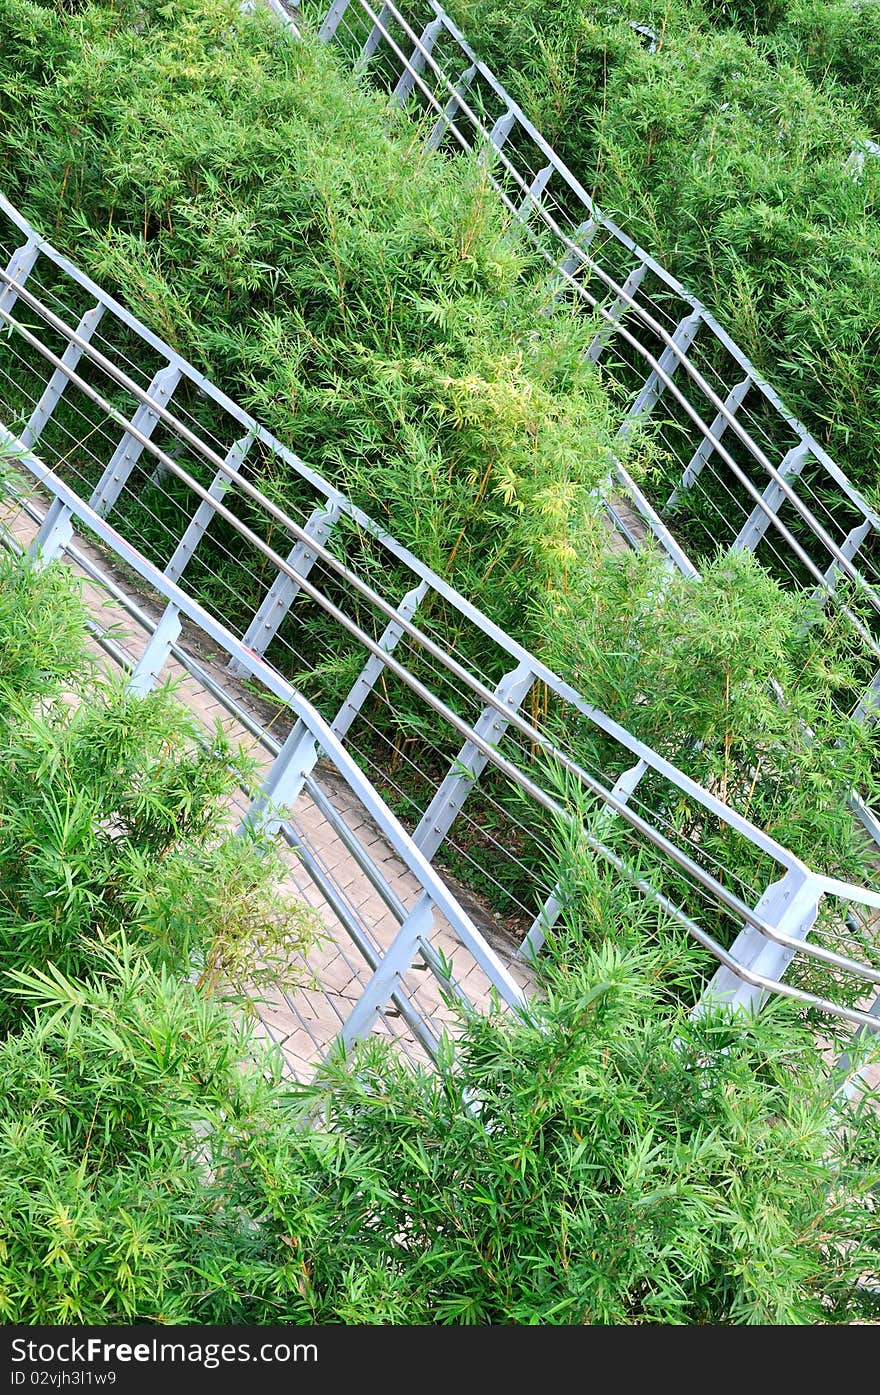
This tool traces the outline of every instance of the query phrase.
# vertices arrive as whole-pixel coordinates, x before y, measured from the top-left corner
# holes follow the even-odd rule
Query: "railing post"
[[[861,546],[874,526],[872,519],[866,517],[862,524],[858,525],[850,531],[839,549],[845,560],[852,561]],[[829,585],[835,586],[840,573],[840,568],[837,561],[832,561],[824,574],[824,579]],[[814,593],[815,601],[820,604],[827,604],[829,598],[827,593],[823,587],[817,587]]]
[[[543,903],[529,930],[518,947],[517,958],[528,960],[534,958],[544,946],[548,932],[552,930],[564,906],[560,883],[557,882],[553,889]]]
[[[182,627],[178,608],[170,603],[163,613],[140,659],[133,670],[126,686],[128,691],[137,696],[146,696],[157,684],[159,677],[169,658],[172,647],[180,635]]]
[[[495,122],[488,136],[489,143],[496,151],[500,152],[516,124],[516,113],[511,109],[507,109]]]
[[[556,169],[555,165],[551,162],[538,171],[522,198],[517,210],[518,216],[526,221],[542,197]]]
[[[610,341],[617,326],[629,307],[625,297],[633,297],[646,273],[647,265],[641,262],[628,274],[619,294],[608,308],[608,312],[611,317],[610,322],[603,319],[602,325],[586,350],[585,356],[589,361],[597,362]]]
[[[774,929],[804,941],[815,922],[822,893],[821,883],[812,875],[795,867],[767,888],[755,908],[756,914]],[[770,939],[754,926],[745,925],[729,951],[739,965],[772,980],[779,981],[794,957],[795,951]],[[746,983],[728,968],[720,967],[713,976],[693,1013],[699,1015],[713,1005],[724,1004],[737,1008],[760,1009],[767,995],[765,991]]]
[[[669,496],[664,507],[664,512],[671,510],[678,502],[682,494],[692,486],[710,459],[715,448],[720,442],[729,425],[725,415],[719,411],[709,429],[709,435],[701,440],[683,473],[679,483]],[[725,408],[734,415],[739,408],[753,384],[751,377],[747,377],[732,388],[725,400]]]
[[[694,310],[677,325],[672,337],[678,353],[671,347],[665,348],[658,361],[658,368],[668,376],[673,376],[682,363],[679,354],[685,353],[690,347],[702,322],[702,311]],[[665,385],[655,368],[648,376],[643,386],[629,410],[624,421],[616,434],[619,438],[625,437],[640,419],[650,414],[665,389]]]
[[[319,39],[324,42],[328,42],[334,35],[350,4],[350,0],[333,0],[319,31]]]
[[[358,65],[366,64],[376,51],[385,36],[391,17],[391,10],[387,4],[383,4],[376,21],[361,49],[356,61]]]
[[[106,517],[118,499],[134,467],[144,450],[144,444],[126,432],[104,470],[89,499],[89,505],[102,517]],[[72,534],[68,509],[56,499],[50,507],[32,546],[32,551],[41,553],[44,561],[52,560],[64,550]],[[182,375],[180,369],[169,363],[154,376],[149,389],[149,395],[162,405],[170,398]],[[141,403],[131,419],[131,425],[149,439],[160,418],[147,404]]]
[[[762,496],[764,507],[757,504],[730,546],[731,551],[754,551],[770,526],[772,517],[777,515],[780,505],[784,502],[785,493],[776,480],[771,480]],[[802,442],[786,454],[779,467],[779,474],[786,480],[797,478],[810,455],[809,447]]]
[[[21,444],[30,449],[38,440],[67,386],[70,380],[66,373],[59,368],[54,371],[26,425],[20,436]],[[104,312],[104,306],[99,302],[82,316],[77,327],[77,333],[86,343],[90,340]],[[80,345],[72,342],[66,346],[61,361],[67,369],[75,370],[84,351]]]
[[[466,96],[472,82],[477,72],[476,65],[471,65],[461,74],[447,103],[442,114],[435,124],[426,142],[427,149],[432,150],[439,147],[463,100]]]
[[[165,569],[165,575],[172,581],[178,581],[208,528],[215,512],[207,501],[202,501],[196,510],[185,532]],[[254,438],[253,433],[249,433],[231,446],[225,458],[225,465],[236,474],[240,470]],[[233,482],[225,472],[217,472],[208,492],[213,500],[221,501]]]
[[[464,743],[454,764],[436,792],[413,835],[413,841],[430,861],[444,839],[489,759],[470,742]],[[534,681],[533,671],[529,663],[522,663],[502,678],[495,690],[495,695],[515,712],[520,706]],[[509,726],[509,720],[493,706],[486,706],[474,726],[474,732],[488,743],[497,744]]]
[[[554,925],[564,906],[561,887],[558,881],[542,906],[532,925],[517,950],[517,958],[530,959],[537,955],[543,947],[547,933]],[[625,771],[619,776],[612,789],[612,794],[623,802],[627,802],[648,768],[647,763],[640,759],[636,764]],[[598,836],[602,835],[618,814],[607,805],[600,809],[591,824],[591,832]]]
[[[243,643],[256,654],[263,656],[285,619],[300,589],[299,583],[286,573],[279,573],[269,589],[243,637]],[[340,515],[340,508],[336,503],[329,501],[314,510],[302,528],[309,538],[321,546],[326,541]],[[302,579],[307,577],[318,555],[303,540],[297,542],[286,558],[288,564]],[[232,673],[239,675],[245,671],[235,660],[227,666]]]
[[[340,707],[332,723],[332,730],[340,739],[344,738],[384,669],[384,665],[378,656],[371,655]],[[397,608],[397,614],[404,620],[410,621],[429,590],[428,582],[422,582],[404,596]],[[392,653],[404,632],[400,624],[392,620],[388,623],[378,643],[385,653]]]
[[[316,738],[302,721],[298,720],[281,748],[266,777],[259,793],[252,802],[241,822],[240,829],[257,828],[270,834],[276,831],[285,819],[280,810],[291,807],[302,790],[306,776],[310,774],[319,759],[319,751]]]
[[[391,95],[391,103],[402,106],[407,100],[416,84],[416,80],[423,72],[430,54],[443,29],[442,20],[436,19],[427,25],[420,37],[419,43],[415,46],[412,54]]]
[[[847,799],[847,805],[876,845],[880,849],[880,818],[857,791],[853,789]]]
[[[878,671],[864,692],[858,704],[851,714],[853,719],[860,722],[876,722],[880,716],[880,671]]]
[[[570,235],[570,241],[576,245],[569,251],[559,267],[563,277],[575,276],[588,258],[590,245],[600,225],[597,219],[591,218],[581,223],[575,231]]]
[[[348,1046],[368,1036],[381,1010],[400,986],[403,976],[414,963],[420,940],[429,938],[433,924],[433,909],[431,898],[423,891],[383,955],[379,965],[366,985],[356,1005],[340,1032],[341,1040]]]
[[[27,548],[27,555],[40,567],[60,557],[72,541],[73,535],[73,517],[71,509],[56,498],[51,502],[36,536]]]
[[[14,252],[5,269],[6,276],[21,285],[26,281],[39,256],[39,247],[35,236],[30,238]],[[13,286],[3,283],[0,287],[0,309],[8,313],[12,311],[18,299],[17,289]]]

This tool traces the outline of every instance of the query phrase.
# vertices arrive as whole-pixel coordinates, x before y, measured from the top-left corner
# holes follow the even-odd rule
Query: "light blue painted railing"
[[[467,855],[468,839],[455,840],[477,790],[486,810],[516,821],[498,791],[516,789],[534,822],[516,825],[519,854],[498,843],[486,856],[500,893],[532,897],[517,907],[526,951],[536,949],[561,909],[559,892],[535,871],[548,823],[567,816],[548,768],[557,767],[592,803],[585,836],[597,859],[704,946],[720,965],[708,993],[742,1005],[773,991],[821,1006],[855,1025],[873,1029],[875,1018],[828,995],[818,998],[781,980],[792,959],[821,964],[840,979],[876,985],[880,970],[840,950],[847,915],[858,928],[880,910],[880,895],[822,876],[591,705],[420,562],[51,246],[0,195],[0,245],[8,262],[0,278],[0,404],[5,444],[32,485],[21,505],[40,523],[35,551],[44,559],[66,555],[96,573],[74,530],[96,538],[107,556],[124,565],[156,613],[103,566],[99,578],[150,634],[130,681],[141,692],[158,681],[171,657],[199,672],[228,708],[249,722],[276,759],[250,817],[281,804],[295,812],[303,790],[319,803],[398,921],[398,932],[384,948],[312,868],[361,961],[360,997],[342,1032],[361,1036],[386,1012],[398,1013],[424,1049],[434,1050],[437,1035],[410,982],[416,960],[446,983],[446,967],[431,946],[431,925],[441,916],[489,985],[512,1007],[523,1002],[516,980],[443,880],[437,856]],[[382,687],[391,681],[423,717],[413,727],[420,796],[405,824],[388,810],[389,766],[375,743],[395,706]],[[334,713],[323,715],[302,694],[298,680],[308,659],[296,647],[318,620],[348,654],[355,680]],[[321,775],[321,760],[334,767],[421,888],[415,903],[406,907],[351,829]],[[734,887],[704,849],[708,830],[722,826],[750,847],[761,884]],[[283,707],[289,732],[281,743],[234,698],[236,674]],[[262,465],[281,462],[299,491],[299,505],[280,508],[256,484]],[[553,731],[528,712],[527,696],[540,683],[554,703]],[[261,602],[242,613],[241,571],[263,577]],[[585,743],[558,734],[581,728],[606,752],[606,769],[590,764]],[[689,833],[673,827],[667,814],[673,803],[694,811]],[[478,671],[464,653],[484,652],[495,678]],[[202,664],[198,637],[214,650],[214,666]],[[449,636],[465,632],[480,641],[458,649]],[[424,734],[429,725],[442,734],[435,751]],[[149,535],[140,530],[145,511],[154,515]],[[397,590],[383,591],[375,577],[387,577]],[[167,536],[157,544],[157,519]],[[225,561],[239,570],[223,577]]]

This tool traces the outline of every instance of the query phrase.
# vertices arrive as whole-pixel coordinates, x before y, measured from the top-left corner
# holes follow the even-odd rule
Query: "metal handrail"
[[[490,763],[541,808],[558,817],[564,815],[562,805],[369,635],[219,499],[113,405],[69,363],[57,355],[3,303],[4,287],[9,303],[18,299],[114,382],[191,447],[236,489],[312,552],[456,677],[466,690],[570,774],[635,833],[675,864],[692,884],[709,893],[715,905],[785,951],[818,961],[871,982],[880,982],[880,972],[869,965],[791,935],[742,900],[612,790],[588,772],[535,723],[529,721],[399,611],[250,482],[242,479],[221,455],[152,392],[145,389],[73,329],[25,285],[26,277],[0,272],[0,320],[99,409],[191,493],[272,563],[279,576],[286,576]],[[335,503],[469,621],[626,750],[808,886],[817,902],[826,894],[880,910],[880,894],[812,873],[805,863],[592,706],[410,554],[231,403],[231,415]],[[779,979],[737,973],[737,961],[697,924],[690,915],[631,868],[608,844],[587,829],[587,845],[675,919],[743,982],[764,990]],[[226,407],[228,399],[79,272],[72,278],[118,316],[204,394]],[[29,469],[74,515],[92,526],[99,515],[30,452],[23,452]],[[27,234],[28,241],[63,271],[71,266],[16,213],[13,221]],[[166,575],[160,593],[184,614],[177,589]],[[103,521],[94,531],[118,551],[118,533]],[[0,209],[11,209],[0,195]]]
[[[442,913],[508,1005],[518,1011],[527,1010],[527,999],[496,954],[431,865],[317,710],[272,666],[248,649],[222,624],[127,541],[47,467],[0,426],[0,440],[18,464],[55,498],[61,500],[106,546],[286,706],[307,729],[438,910]],[[636,878],[620,857],[599,840],[587,832],[588,843],[681,926],[724,967],[750,988],[792,999],[869,1031],[880,1030],[878,1017],[794,987],[743,966],[671,899],[643,878]],[[856,971],[868,968],[825,950],[821,957],[842,969]],[[798,952],[820,949],[783,937]],[[154,630],[159,622],[148,621],[140,607],[133,606],[142,622]],[[845,895],[856,889],[832,883],[834,894]],[[775,938],[773,927],[758,924],[757,928]],[[116,596],[125,596],[117,582],[111,587]],[[92,575],[102,580],[100,570],[90,565]],[[877,982],[877,972],[869,969],[871,980]]]
[[[518,663],[527,663],[535,677],[627,750],[781,864],[808,870],[796,856],[590,703],[534,655],[510,637],[339,492],[330,487],[289,450],[220,392],[182,357],[149,332],[90,279],[78,272],[74,279],[121,318],[204,392],[213,398],[367,532],[377,538],[401,562]],[[233,472],[221,456],[187,428],[169,408],[132,380],[27,290],[26,286],[0,269],[0,279],[55,328],[168,425],[279,523],[325,561],[468,686],[481,702],[493,707],[530,740],[547,747],[547,738],[436,644],[413,623],[403,618],[381,597],[254,486]],[[103,399],[99,404],[124,430],[240,532],[245,526],[174,461]],[[0,304],[0,318],[93,400],[101,396]],[[0,193],[0,206],[61,270],[73,270],[71,264],[35,232]],[[248,539],[309,593],[315,589],[253,533]],[[355,637],[392,668],[396,662],[359,629]],[[569,758],[553,744],[553,754],[564,764]],[[330,604],[319,594],[312,597],[325,608]],[[592,779],[576,766],[571,772]],[[461,722],[457,715],[449,713],[450,720]],[[354,623],[343,617],[346,628]]]

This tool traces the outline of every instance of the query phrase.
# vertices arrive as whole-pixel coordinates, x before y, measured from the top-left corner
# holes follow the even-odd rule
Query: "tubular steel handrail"
[[[359,800],[421,887],[426,898],[444,915],[508,1006],[522,1011],[528,1003],[498,956],[379,795],[321,715],[275,669],[253,653],[176,584],[171,582],[5,429],[0,426],[0,443],[19,467],[58,500],[110,550],[288,708]],[[744,966],[650,882],[636,876],[612,850],[587,833],[588,844],[669,915],[739,981],[763,995],[771,993],[804,1003],[866,1030],[880,1030],[878,1017],[785,984]],[[872,982],[880,983],[880,970],[787,935],[742,907],[751,927],[775,943],[785,945]],[[865,904],[880,905],[880,897],[812,873],[803,878],[817,901],[826,892]],[[161,622],[152,621],[105,572],[91,564],[88,572],[111,591],[156,636]],[[398,961],[385,998],[370,1005],[374,1013],[393,995],[395,983],[419,947],[407,941],[407,958]],[[68,544],[65,549],[80,566],[88,561],[82,552]],[[296,780],[305,786],[310,776],[296,770]],[[185,651],[171,644],[167,651],[183,658]],[[230,699],[225,705],[238,716],[235,703]]]
[[[878,969],[806,939],[824,896],[832,896],[876,912],[880,894],[814,874],[801,860],[597,710],[398,544],[51,247],[0,196],[0,210],[27,239],[0,277],[0,319],[10,332],[0,343],[0,361],[22,343],[34,356],[16,360],[7,409],[23,416],[19,392],[33,408],[23,431],[2,433],[33,481],[54,498],[37,536],[42,557],[61,555],[70,546],[74,519],[89,529],[163,599],[166,606],[132,682],[143,692],[155,682],[179,640],[181,616],[198,626],[235,664],[283,702],[299,723],[283,745],[267,782],[262,804],[293,801],[310,777],[321,748],[348,779],[354,762],[345,745],[357,705],[351,693],[332,724],[321,718],[279,669],[178,584],[183,565],[174,562],[185,542],[187,560],[197,553],[212,520],[219,519],[285,581],[366,651],[371,678],[357,680],[370,693],[380,672],[392,675],[465,743],[414,834],[406,834],[401,856],[420,881],[429,904],[440,908],[475,958],[485,953],[448,898],[422,876],[486,767],[502,777],[541,812],[556,820],[566,814],[559,796],[538,781],[549,760],[577,782],[639,847],[659,853],[685,888],[686,905],[634,861],[588,827],[587,844],[605,861],[698,941],[750,993],[780,992],[868,1028],[876,1018],[778,981],[794,954],[871,983],[880,983]],[[167,404],[184,383],[222,412],[224,434],[245,427],[245,443],[260,440],[289,471],[381,545],[418,585],[406,595],[435,594],[517,665],[494,690],[358,572],[350,557],[339,559],[321,539],[240,474],[241,459],[223,454]],[[662,829],[662,811],[634,799],[635,786],[648,770],[709,816],[747,840],[756,853],[783,869],[782,883],[771,878],[755,909],[703,865],[699,843]],[[142,502],[153,488],[164,496],[164,476],[185,489],[187,527],[170,561],[161,566],[131,539],[105,519],[129,484],[142,452],[156,464],[156,474],[131,496]],[[524,696],[536,679],[602,736],[617,743],[635,765],[628,781],[591,773],[578,755],[519,710]],[[38,440],[47,440],[68,387],[98,413],[89,428],[115,449],[92,493],[84,500],[72,455],[86,448],[87,435],[57,456],[56,468],[33,453]],[[74,329],[27,284],[41,258],[96,302]],[[105,337],[106,354],[91,342],[99,312],[130,332],[140,354],[150,349],[163,365],[146,390],[117,361],[120,351]],[[402,634],[457,684],[458,697],[483,711],[478,721],[463,715],[391,651]],[[315,560],[390,624],[379,641],[308,577]],[[700,923],[688,899],[741,929],[731,952]],[[215,472],[214,483],[206,488],[180,460],[187,450]],[[104,377],[136,408],[129,417],[89,380]],[[530,773],[522,749],[506,755],[500,748],[511,732],[526,740],[535,773]],[[252,527],[222,500],[227,490],[259,517]],[[57,355],[35,330],[34,315],[67,346]],[[416,953],[425,937],[417,922],[407,928],[406,953]],[[397,980],[382,960],[376,992],[391,992]],[[288,558],[269,540],[273,528],[296,543]],[[160,447],[151,436],[160,424],[174,442]],[[357,795],[364,801],[364,782],[378,800],[376,789],[360,771]],[[12,313],[19,300],[31,316],[27,325]],[[352,1029],[357,1035],[371,1016],[366,1007]],[[547,908],[535,925],[553,921]],[[29,395],[22,386],[23,377],[35,383]],[[347,754],[339,768],[337,746]],[[757,961],[753,940],[765,957]]]
[[[793,854],[583,698],[572,687],[497,626],[339,492],[325,482],[173,350],[159,340],[39,236],[0,194],[0,207],[58,268],[69,274],[180,371],[304,478],[367,533],[374,535],[402,564],[520,664],[528,663],[537,678],[626,749],[784,865],[807,869]],[[289,515],[232,470],[225,460],[185,426],[162,402],[134,382],[1,268],[0,285],[7,285],[71,343],[76,345],[161,419],[165,421],[236,486],[260,503],[261,508],[336,570],[347,575],[372,602],[473,688],[477,697],[493,706],[537,744],[547,745],[544,735],[435,645],[426,634],[401,616],[292,519]],[[185,478],[187,485],[221,517],[230,512],[120,413],[106,403],[107,412],[126,433],[136,438],[174,475]],[[0,319],[28,341],[57,370],[79,385],[88,396],[98,394],[11,315],[0,295]],[[294,575],[289,564],[254,535],[251,539],[282,570]],[[374,654],[379,647],[361,633],[357,636]],[[382,653],[383,663],[394,664],[393,656]],[[554,752],[564,765],[570,764],[556,747]],[[306,584],[305,576],[295,575],[300,586]],[[243,528],[238,519],[228,518],[238,528]]]

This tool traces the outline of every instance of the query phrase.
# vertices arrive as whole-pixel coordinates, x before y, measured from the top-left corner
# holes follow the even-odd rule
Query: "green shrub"
[[[707,564],[698,585],[666,570],[656,553],[619,554],[600,567],[582,566],[569,593],[549,597],[543,622],[550,654],[591,701],[812,865],[828,873],[855,879],[870,876],[863,837],[841,794],[859,788],[869,800],[877,798],[877,738],[872,728],[847,717],[868,681],[845,622],[821,613],[805,594],[788,591],[768,577],[750,553],[720,554]],[[692,809],[665,812],[675,828],[713,850],[721,865],[749,880],[762,878],[738,836],[723,828],[695,834]]]
[[[0,933],[0,964],[6,972],[51,963],[63,974],[87,973],[97,950],[125,933],[154,962],[179,973],[197,969],[209,987],[275,979],[289,964],[292,954],[315,938],[318,926],[311,915],[277,890],[284,869],[275,846],[262,837],[238,838],[230,830],[228,804],[240,781],[252,778],[253,765],[232,749],[219,726],[209,740],[168,686],[142,699],[126,692],[122,679],[101,675],[86,648],[86,615],[69,574],[58,566],[42,569],[0,553]],[[0,982],[0,1028],[12,1029],[21,1010]]]
[[[438,1076],[409,1070],[378,1043],[330,1064],[315,1088],[290,1094],[266,1061],[248,1063],[255,1046],[217,1006],[123,950],[91,985],[36,972],[18,979],[19,990],[37,1006],[36,1023],[0,1045],[0,1217],[0,1308],[6,1321],[44,1322],[713,1324],[846,1322],[870,1310],[871,1294],[856,1281],[877,1282],[876,1228],[870,1197],[877,1180],[877,1113],[843,1108],[832,1129],[820,1055],[791,1012],[774,1008],[756,1021],[689,1020],[665,998],[666,953],[604,948],[582,954],[577,970],[559,975],[532,1021],[477,1019]]]
[[[779,0],[770,5],[721,4],[708,8],[682,0],[659,16],[640,2],[611,7],[526,0],[513,19],[495,0],[458,0],[452,8],[548,137],[604,210],[706,302],[761,371],[871,498],[877,497],[879,360],[874,345],[880,300],[879,160],[869,156],[858,171],[851,159],[876,132],[876,79],[880,38],[876,6]],[[626,21],[652,22],[661,42],[650,53]],[[742,25],[716,25],[718,9]]]

